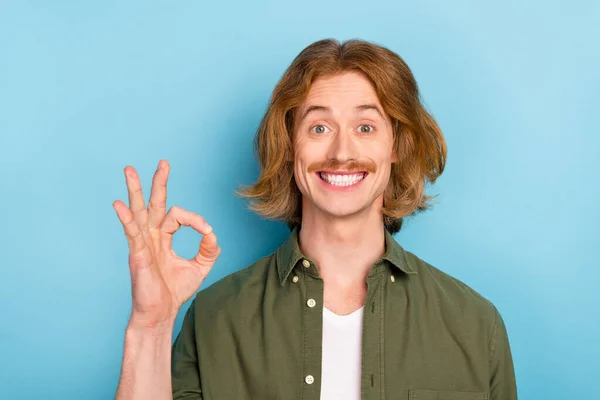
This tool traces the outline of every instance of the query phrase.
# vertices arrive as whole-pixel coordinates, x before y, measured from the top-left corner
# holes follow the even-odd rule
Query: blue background
[[[598,288],[600,281],[600,182],[598,178],[600,87],[600,4],[592,1],[495,1],[412,2],[402,1],[203,2],[199,1],[21,1],[0,4],[0,205],[2,221],[0,236],[0,398],[39,399],[113,399],[120,371],[124,334],[131,303],[126,241],[111,202],[127,199],[123,168],[129,164],[137,168],[148,196],[153,171],[161,157],[171,162],[168,206],[178,205],[204,215],[218,233],[223,252],[203,287],[273,251],[288,235],[284,224],[265,221],[245,209],[245,201],[232,193],[239,185],[253,182],[258,172],[252,149],[253,136],[275,83],[298,52],[313,41],[327,37],[341,39],[360,38],[383,44],[402,56],[415,73],[425,104],[442,127],[449,149],[446,172],[427,193],[439,195],[435,208],[408,221],[396,239],[408,250],[473,287],[497,305],[505,320],[513,349],[520,399],[600,399],[600,296]],[[176,235],[175,250],[186,258],[194,255],[199,237],[189,227]],[[178,332],[187,302],[177,321]]]

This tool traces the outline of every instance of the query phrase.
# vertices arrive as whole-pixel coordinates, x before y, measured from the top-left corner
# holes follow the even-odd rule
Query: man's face
[[[374,207],[381,209],[383,202],[383,193],[390,179],[391,163],[395,161],[393,154],[393,133],[390,119],[384,112],[373,86],[364,75],[354,72],[346,72],[333,76],[321,78],[314,82],[304,102],[297,110],[294,132],[294,161],[295,181],[303,196],[303,214],[309,212],[320,212],[338,218],[349,217]],[[309,206],[314,210],[306,210]]]

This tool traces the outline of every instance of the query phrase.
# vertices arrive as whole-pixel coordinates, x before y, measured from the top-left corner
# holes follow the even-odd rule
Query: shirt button
[[[307,375],[305,378],[305,382],[310,385],[311,384],[314,382],[314,377],[311,375]]]
[[[297,283],[299,279],[298,276],[293,276],[292,281],[293,283]]]
[[[310,262],[307,260],[303,260],[303,262],[302,263],[305,268],[309,268],[310,266]]]
[[[308,306],[312,308],[313,307],[316,305],[316,301],[315,300],[311,298],[312,299],[308,299],[307,304]]]
[[[393,274],[392,276],[391,274],[390,279],[392,283],[395,282],[395,278]]]

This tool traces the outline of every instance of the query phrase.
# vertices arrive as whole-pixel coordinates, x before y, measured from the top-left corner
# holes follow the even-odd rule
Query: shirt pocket
[[[453,391],[443,391],[419,389],[411,389],[409,392],[409,400],[489,400],[489,395],[485,392],[475,392]]]

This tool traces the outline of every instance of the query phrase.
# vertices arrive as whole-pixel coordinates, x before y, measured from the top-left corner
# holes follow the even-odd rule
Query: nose
[[[332,137],[328,150],[328,159],[334,159],[342,163],[352,160],[355,160],[359,158],[357,142],[356,144],[351,132],[340,130],[334,135]]]

